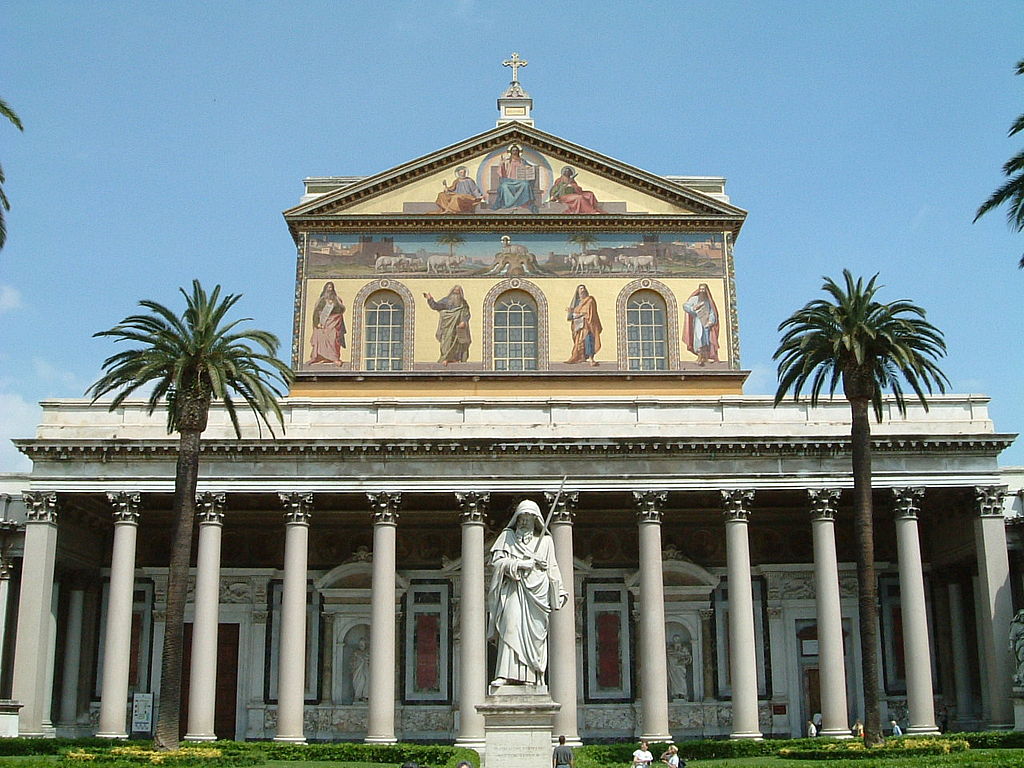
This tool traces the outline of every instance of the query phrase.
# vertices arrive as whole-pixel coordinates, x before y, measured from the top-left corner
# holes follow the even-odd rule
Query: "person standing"
[[[706,283],[700,283],[697,290],[692,293],[684,304],[683,309],[686,315],[683,331],[683,341],[688,351],[697,356],[698,365],[703,366],[710,362],[719,362],[719,315],[717,307]]]
[[[815,738],[818,734],[817,728],[812,720],[808,720],[806,724],[806,736],[809,738]]]
[[[649,766],[653,763],[653,756],[649,749],[648,742],[642,741],[639,748],[634,751],[631,765],[635,768],[645,768]]]
[[[566,739],[564,735],[560,735],[558,739],[558,746],[554,747],[552,758],[552,764],[553,768],[574,768],[575,763],[573,750],[566,745]]]
[[[898,737],[903,735],[902,729],[899,725],[896,720],[891,720],[890,723],[892,731],[891,735],[894,737]]]
[[[593,366],[599,365],[594,358],[600,350],[602,326],[598,311],[596,299],[589,292],[584,284],[579,284],[576,289],[572,302],[567,309],[567,319],[570,324],[574,349],[566,363],[578,363],[588,361]]]
[[[439,362],[446,367],[450,363],[466,362],[472,337],[469,330],[470,308],[465,299],[461,285],[455,285],[446,297],[436,301],[429,292],[423,294],[431,308],[439,313],[438,325],[435,335],[440,347]]]

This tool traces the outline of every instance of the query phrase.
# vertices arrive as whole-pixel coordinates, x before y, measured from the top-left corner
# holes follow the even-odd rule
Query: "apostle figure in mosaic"
[[[719,313],[707,283],[701,283],[682,306],[686,316],[683,332],[683,340],[688,351],[696,355],[698,365],[702,366],[709,362],[718,362]]]
[[[604,213],[599,204],[593,192],[583,190],[576,180],[576,170],[569,166],[565,166],[562,170],[559,178],[554,182],[549,193],[549,199],[553,202],[560,202],[566,206],[565,213],[576,214],[585,214]]]
[[[314,328],[310,339],[311,347],[311,354],[307,364],[330,363],[341,364],[341,349],[345,347],[346,326],[344,321],[345,305],[336,293],[333,282],[328,282],[324,287],[313,311]]]
[[[573,348],[567,363],[589,362],[593,366],[599,365],[594,357],[601,348],[601,338],[602,326],[598,311],[596,299],[589,292],[585,285],[580,284],[575,291],[572,303],[567,309],[567,319],[571,325]]]
[[[442,180],[443,190],[436,199],[436,204],[440,210],[434,213],[447,213],[458,214],[475,212],[477,205],[483,200],[483,194],[475,181],[468,176],[468,170],[464,165],[455,169],[456,176],[450,187],[446,180]]]
[[[534,501],[521,501],[507,526],[501,531],[491,549],[492,577],[488,592],[489,623],[488,636],[497,640],[497,662],[492,686],[511,684],[535,685],[543,683],[547,665],[547,638],[551,611],[562,607],[569,596],[564,589],[550,534],[546,532],[540,509]]]
[[[464,297],[461,285],[455,285],[444,299],[436,300],[428,293],[423,294],[431,308],[439,313],[438,325],[435,336],[440,346],[439,362],[444,365],[455,362],[465,362],[468,358],[468,353],[471,342],[471,338],[469,326],[470,312],[469,306]]]

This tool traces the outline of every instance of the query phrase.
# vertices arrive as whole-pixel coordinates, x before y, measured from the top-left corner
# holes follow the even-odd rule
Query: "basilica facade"
[[[654,175],[535,128],[531,100],[516,76],[499,99],[495,128],[371,177],[313,177],[285,219],[296,246],[292,390],[282,402],[285,432],[273,439],[250,421],[237,441],[226,413],[215,408],[204,436],[193,580],[189,597],[182,727],[187,738],[483,742],[482,705],[494,657],[486,616],[490,545],[524,497],[545,509],[569,602],[550,616],[548,687],[560,708],[553,729],[572,743],[590,739],[793,736],[818,714],[825,734],[846,735],[863,710],[853,542],[848,405],[842,399],[815,407],[743,394],[734,253],[747,212],[730,203],[723,178]],[[114,409],[80,400],[46,400],[38,433],[17,443],[34,464],[29,476],[3,478],[3,691],[20,703],[19,732],[36,736],[97,734],[117,739],[146,729],[146,697],[159,689],[176,443],[140,401]],[[1015,436],[997,432],[980,395],[943,395],[901,416],[891,402],[873,434],[883,713],[911,732],[1012,725],[1012,660],[1005,642],[1020,578],[1005,524],[1014,503],[996,459]]]

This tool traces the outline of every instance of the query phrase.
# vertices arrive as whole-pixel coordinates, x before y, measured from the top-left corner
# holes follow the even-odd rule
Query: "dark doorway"
[[[239,625],[234,623],[221,623],[218,628],[217,671],[214,731],[218,739],[234,739],[236,735],[236,719],[238,668]],[[193,624],[185,623],[182,665],[182,685],[179,730],[180,737],[184,738],[187,730],[188,714],[188,700],[190,684],[190,670]]]

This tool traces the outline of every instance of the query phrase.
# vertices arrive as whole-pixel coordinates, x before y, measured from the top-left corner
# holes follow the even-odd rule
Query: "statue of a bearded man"
[[[565,605],[568,595],[564,589],[550,534],[545,533],[543,519],[538,505],[529,499],[519,503],[514,514],[491,548],[492,577],[488,592],[489,623],[487,636],[496,638],[498,647],[495,677],[491,685],[519,684],[532,685],[543,684],[547,663],[547,640],[550,612]]]

